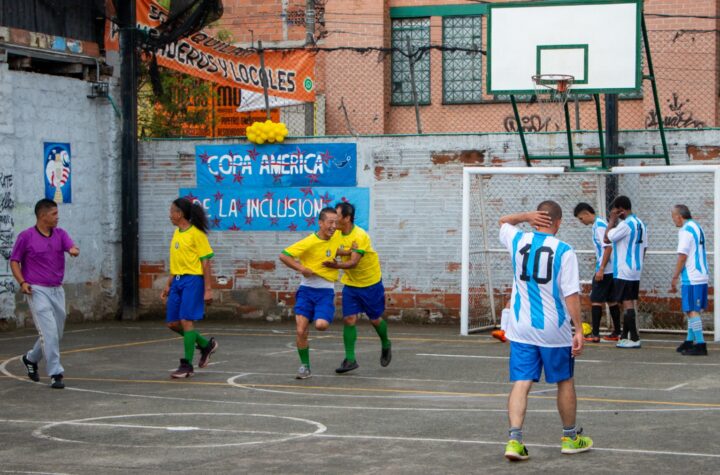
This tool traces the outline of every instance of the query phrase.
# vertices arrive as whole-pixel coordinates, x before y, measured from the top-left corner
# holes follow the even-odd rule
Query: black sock
[[[629,331],[630,327],[630,323],[629,310],[626,310],[623,317],[623,324],[622,328],[621,339],[624,340],[628,338]]]
[[[621,333],[620,316],[620,305],[612,305],[614,306],[609,306],[610,314],[612,321],[613,326],[612,333],[618,335]]]
[[[602,306],[593,305],[591,308],[592,322],[592,336],[598,337],[600,333],[600,324],[602,316]]]
[[[623,338],[627,338],[629,334],[631,340],[638,341],[639,339],[636,322],[636,313],[634,309],[627,309],[625,312],[625,326],[623,330]]]

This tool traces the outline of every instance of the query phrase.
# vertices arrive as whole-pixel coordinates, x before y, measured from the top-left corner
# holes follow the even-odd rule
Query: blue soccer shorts
[[[700,312],[707,309],[708,305],[708,284],[698,284],[694,285],[688,284],[683,284],[681,288],[682,298],[682,311],[686,313],[691,312]]]
[[[170,323],[182,320],[199,320],[203,319],[205,313],[204,294],[204,279],[202,275],[183,275],[174,277],[171,285],[167,300],[166,309],[166,322]]]
[[[357,287],[345,285],[342,292],[342,312],[344,317],[365,313],[370,320],[376,320],[382,316],[385,310],[385,289],[381,280],[377,283],[366,287]]]
[[[334,301],[335,293],[333,288],[315,288],[301,285],[296,293],[296,302],[294,308],[294,313],[305,317],[311,322],[317,319],[321,319],[331,323],[334,317],[335,310]]]
[[[574,373],[574,359],[571,353],[571,347],[544,347],[511,341],[510,346],[510,382],[531,380],[538,383],[544,367],[545,373],[545,379],[547,383],[558,383],[572,378]]]

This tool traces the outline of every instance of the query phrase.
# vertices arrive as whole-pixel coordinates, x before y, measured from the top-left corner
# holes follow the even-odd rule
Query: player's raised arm
[[[546,211],[532,211],[528,212],[525,212],[506,215],[500,218],[499,222],[499,226],[503,226],[505,224],[510,224],[514,226],[525,222],[534,227],[548,227],[552,224],[552,220]]]

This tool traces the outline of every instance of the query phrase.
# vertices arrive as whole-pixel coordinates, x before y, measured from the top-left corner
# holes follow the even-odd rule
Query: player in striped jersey
[[[699,313],[707,309],[709,276],[706,249],[705,235],[701,226],[693,220],[689,209],[686,205],[678,204],[673,207],[671,216],[674,223],[680,229],[678,233],[678,256],[675,270],[671,283],[671,291],[676,292],[678,279],[682,276],[682,310],[687,314],[688,324],[688,332],[686,340],[676,349],[684,355],[707,355],[707,350],[702,331],[702,321]]]
[[[635,303],[639,295],[639,286],[642,270],[642,266],[647,247],[647,230],[644,223],[633,213],[630,199],[626,196],[619,196],[612,202],[610,218],[605,234],[605,241],[613,243],[613,274],[614,280],[612,301],[622,302],[624,313],[624,321],[621,339],[616,346],[620,348],[641,348],[641,343],[637,329]]]
[[[574,216],[584,225],[592,225],[592,239],[596,257],[596,264],[592,281],[592,287],[590,296],[592,317],[592,333],[585,341],[600,342],[600,325],[603,307],[607,302],[614,329],[611,334],[603,338],[609,341],[618,341],[620,334],[620,311],[617,302],[611,301],[613,285],[613,271],[611,266],[607,266],[612,253],[612,246],[604,241],[605,230],[608,223],[601,217],[596,216],[595,211],[590,204],[582,202],[574,208]]]
[[[527,407],[528,395],[533,383],[538,382],[544,367],[546,383],[557,383],[557,405],[563,425],[563,435],[561,439],[561,452],[568,454],[583,452],[592,448],[592,439],[582,435],[576,424],[576,395],[573,377],[575,357],[581,354],[584,342],[581,327],[578,262],[575,253],[569,245],[555,237],[561,222],[562,210],[554,200],[540,203],[535,212],[521,213],[505,216],[500,219],[500,241],[510,253],[514,274],[509,321],[507,325],[507,337],[510,341],[510,379],[513,383],[508,402],[508,412],[510,424],[509,439],[504,455],[511,461],[527,460],[528,452],[522,441],[522,428]],[[515,226],[525,221],[536,228],[536,232],[524,232]],[[578,330],[573,335],[570,320]]]

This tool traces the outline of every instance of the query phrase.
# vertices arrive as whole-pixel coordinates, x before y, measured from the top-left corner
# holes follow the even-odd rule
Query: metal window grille
[[[399,51],[392,51],[392,72],[391,77],[392,105],[413,105],[410,63],[407,54],[407,38],[409,38],[411,47],[414,51],[417,47],[430,47],[430,18],[413,18],[411,19],[393,19],[392,24],[392,47],[404,51],[405,55]],[[419,104],[430,104],[430,54],[427,52],[417,59],[414,66],[416,89]]]
[[[458,51],[443,51],[443,104],[459,104],[478,103],[482,101],[482,56],[480,52],[482,45],[482,16],[467,16],[463,17],[443,17],[443,47],[474,48],[478,52]]]

